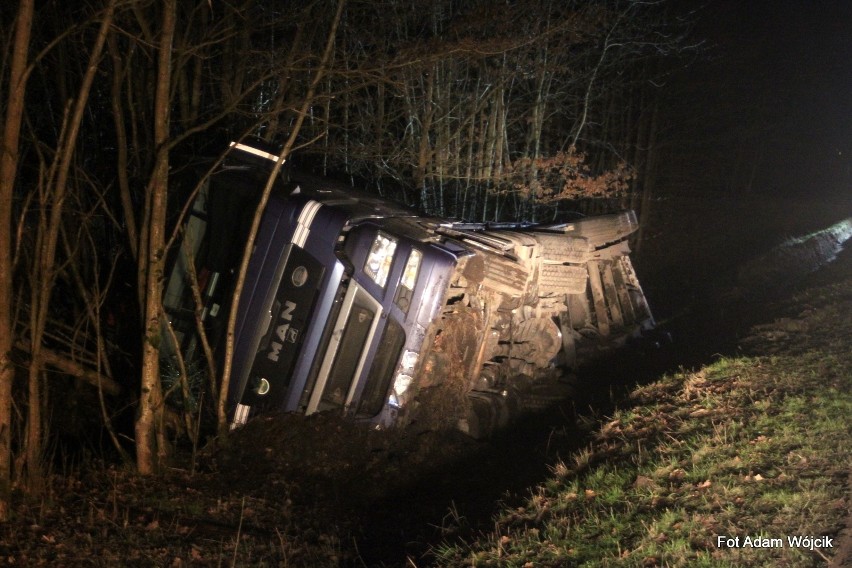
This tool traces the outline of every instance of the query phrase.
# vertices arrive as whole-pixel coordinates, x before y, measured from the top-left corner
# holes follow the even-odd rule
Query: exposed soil
[[[0,532],[0,565],[137,565],[384,565],[429,564],[429,547],[489,529],[498,503],[519,500],[551,473],[550,465],[587,441],[575,418],[581,412],[585,423],[611,413],[635,384],[651,381],[668,370],[701,365],[717,356],[747,350],[796,352],[798,338],[807,332],[807,314],[831,314],[819,306],[820,298],[806,295],[810,286],[852,280],[852,251],[841,252],[837,261],[819,272],[807,271],[745,291],[737,280],[738,268],[768,249],[755,241],[777,242],[838,221],[837,210],[817,212],[788,231],[777,226],[752,240],[751,256],[742,250],[747,227],[728,216],[732,230],[722,230],[721,223],[690,239],[678,232],[691,220],[658,202],[648,240],[638,256],[639,275],[663,328],[673,334],[675,343],[656,350],[628,350],[581,371],[576,399],[531,416],[486,441],[475,441],[454,431],[414,427],[402,432],[366,430],[332,415],[269,416],[250,422],[223,445],[202,450],[193,476],[189,464],[179,464],[163,479],[139,479],[121,468],[94,468],[83,473],[61,472],[45,498],[35,502],[20,499],[17,518]],[[848,537],[836,556],[850,558]]]

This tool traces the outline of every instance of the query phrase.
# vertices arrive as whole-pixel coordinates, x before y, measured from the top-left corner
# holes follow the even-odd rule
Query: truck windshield
[[[357,299],[347,319],[341,340],[341,345],[331,369],[322,398],[321,410],[342,407],[346,400],[354,373],[357,368],[369,336],[375,314],[372,307],[359,303]]]
[[[340,305],[340,311],[334,322],[328,321],[326,327],[324,345],[318,352],[322,354],[322,362],[317,371],[316,379],[305,389],[304,394],[311,392],[306,409],[307,415],[314,412],[340,408],[351,403],[356,385],[352,379],[360,376],[367,363],[367,353],[376,335],[382,312],[382,305],[355,282],[351,280]]]
[[[358,415],[373,417],[380,412],[384,403],[389,389],[391,378],[401,354],[402,349],[405,343],[405,334],[401,325],[391,318],[388,318],[387,325],[381,339],[363,391],[357,411]]]

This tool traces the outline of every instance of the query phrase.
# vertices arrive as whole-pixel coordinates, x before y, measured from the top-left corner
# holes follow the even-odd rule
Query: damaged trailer
[[[419,420],[453,426],[475,437],[485,436],[527,411],[566,397],[566,378],[575,367],[652,330],[655,323],[629,258],[628,238],[638,227],[632,210],[555,225],[460,223],[429,217],[321,178],[292,174],[292,180],[280,176],[264,211],[239,304],[229,401],[232,428],[267,411],[310,413],[334,410],[379,427],[401,426]],[[253,144],[234,144],[226,161],[195,199],[166,288],[165,306],[187,361],[203,360],[192,289],[193,282],[201,293],[203,330],[213,351],[220,358],[235,276],[251,218],[275,156]]]

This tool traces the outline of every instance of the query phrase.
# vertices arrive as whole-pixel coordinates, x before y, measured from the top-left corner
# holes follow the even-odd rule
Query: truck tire
[[[551,379],[549,380],[541,380],[533,382],[528,390],[524,391],[520,396],[521,405],[524,410],[531,411],[540,411],[548,408],[554,405],[574,397],[576,393],[575,389],[571,383],[566,380]]]

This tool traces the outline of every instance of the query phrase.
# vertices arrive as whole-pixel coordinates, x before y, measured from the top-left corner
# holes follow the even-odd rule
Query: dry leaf
[[[678,468],[674,470],[669,474],[669,480],[674,481],[679,481],[683,479],[686,475],[685,469]]]
[[[654,489],[658,488],[658,487],[654,480],[648,477],[639,475],[634,482],[634,487],[641,489]]]

